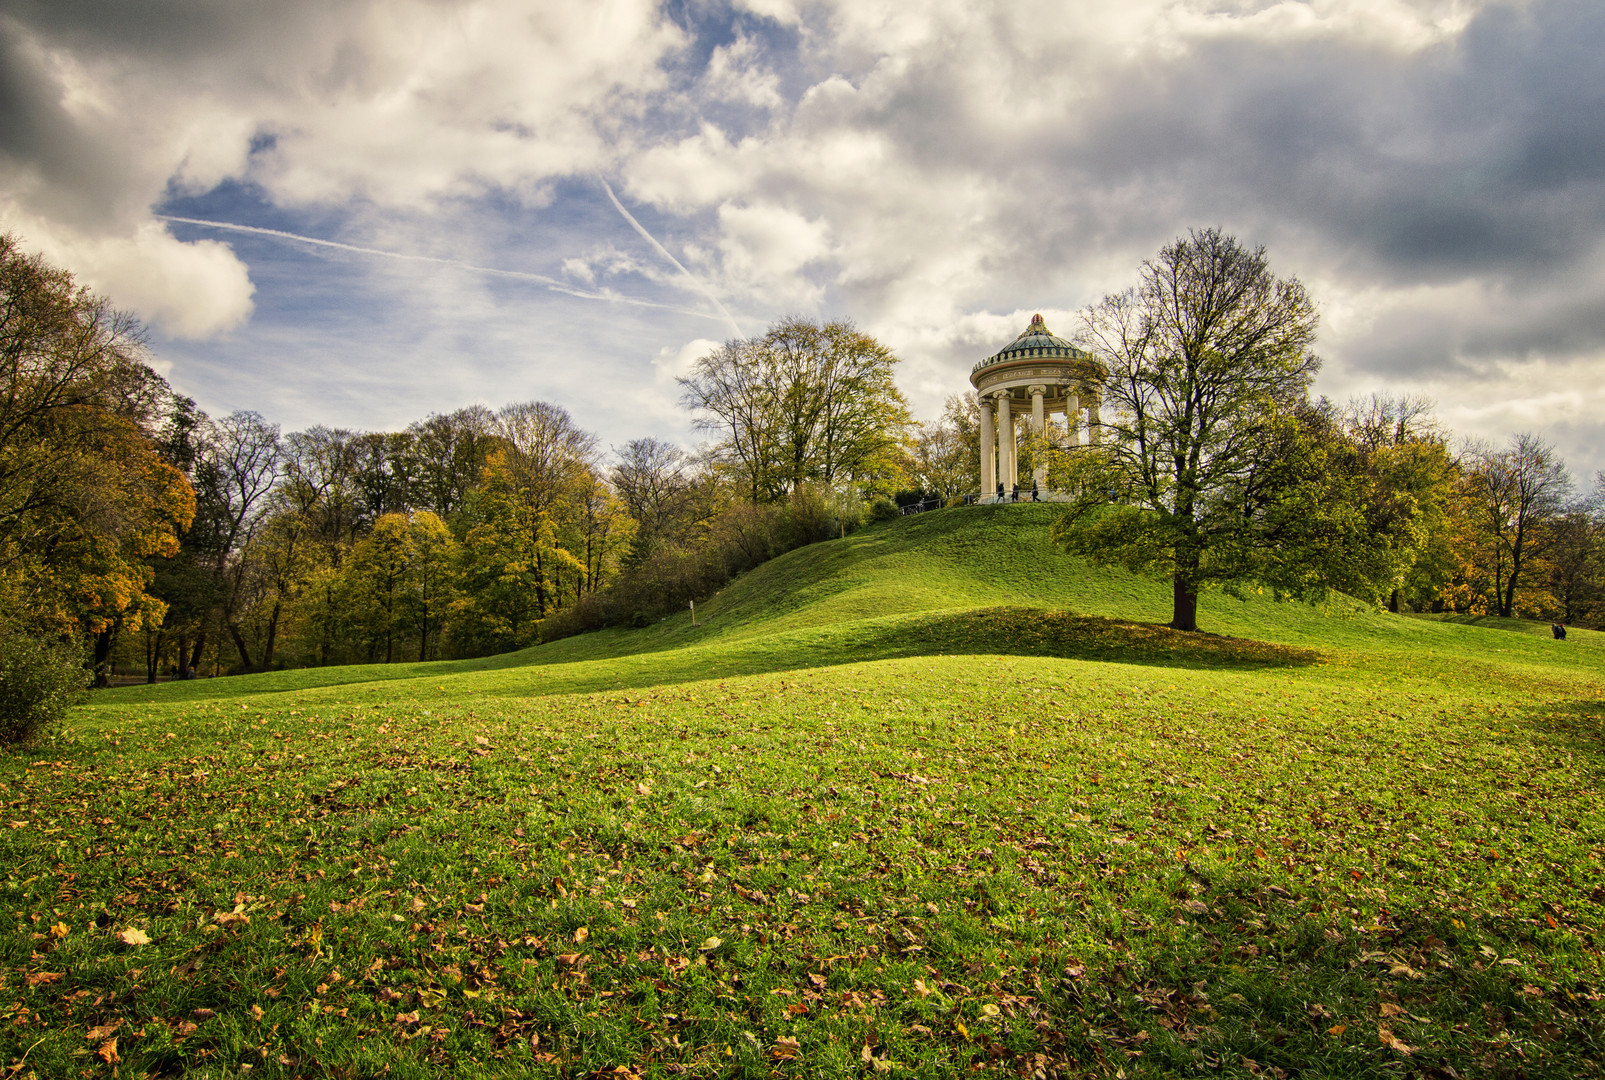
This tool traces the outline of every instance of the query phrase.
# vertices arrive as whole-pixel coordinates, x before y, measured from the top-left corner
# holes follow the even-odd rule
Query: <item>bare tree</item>
[[[1133,513],[1105,516],[1101,534],[1073,528],[1061,533],[1075,551],[1166,574],[1173,580],[1173,628],[1196,630],[1198,588],[1208,580],[1232,580],[1255,574],[1253,552],[1271,538],[1260,528],[1262,511],[1275,495],[1263,482],[1277,464],[1282,445],[1273,430],[1301,402],[1320,363],[1311,351],[1319,319],[1314,304],[1298,279],[1272,276],[1263,248],[1250,249],[1217,229],[1204,229],[1173,242],[1141,267],[1139,285],[1084,310],[1082,339],[1108,368],[1103,421],[1112,469]]]
[[[196,490],[197,512],[189,540],[208,557],[221,604],[220,619],[233,641],[245,670],[255,667],[240,618],[249,607],[249,592],[260,584],[243,554],[268,516],[271,494],[280,479],[283,455],[278,426],[265,421],[258,413],[241,411],[207,425],[192,480]],[[197,663],[206,641],[204,632],[196,638],[193,663]]]
[[[1514,435],[1505,448],[1497,450],[1482,444],[1470,444],[1463,458],[1470,464],[1467,481],[1469,501],[1483,532],[1491,542],[1497,612],[1506,618],[1512,615],[1522,574],[1532,560],[1544,556],[1554,541],[1552,524],[1564,514],[1572,488],[1570,476],[1554,448],[1532,432]]]
[[[648,437],[630,441],[620,450],[615,450],[618,460],[609,476],[610,483],[637,526],[629,559],[632,565],[646,559],[660,544],[684,541],[687,531],[706,521],[709,515],[706,500],[700,497],[697,477],[690,458],[681,448],[659,439]]]

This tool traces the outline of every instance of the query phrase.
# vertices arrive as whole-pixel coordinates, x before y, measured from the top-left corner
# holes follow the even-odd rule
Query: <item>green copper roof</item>
[[[1050,333],[1041,315],[1036,314],[1026,329],[1010,344],[996,354],[981,361],[974,366],[972,373],[988,366],[1017,360],[1039,358],[1076,359],[1089,356],[1068,341]]]

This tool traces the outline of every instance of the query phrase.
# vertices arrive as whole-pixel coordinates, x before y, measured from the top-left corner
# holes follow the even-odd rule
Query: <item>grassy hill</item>
[[[400,1075],[1021,1075],[1600,1076],[1605,817],[1600,808],[1605,636],[1579,631],[1560,644],[1543,625],[1388,616],[1341,601],[1323,608],[1205,595],[1199,636],[1166,631],[1169,586],[1068,561],[1046,542],[1051,507],[1013,506],[927,513],[794,552],[744,576],[697,610],[645,629],[592,634],[486,660],[287,672],[104,692],[51,747],[0,762],[8,819],[0,837],[14,927],[3,932],[0,1059],[20,1075]]]

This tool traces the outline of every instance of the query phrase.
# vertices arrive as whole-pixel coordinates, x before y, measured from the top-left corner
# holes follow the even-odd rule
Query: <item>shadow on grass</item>
[[[1311,665],[1322,659],[1314,650],[1212,635],[1178,632],[1163,626],[1020,607],[932,613],[833,625],[828,631],[798,631],[736,642],[620,656],[612,660],[542,665],[538,661],[474,690],[486,696],[523,696],[597,692],[930,656],[1001,656],[1044,657],[1168,667],[1247,670]]]
[[[980,654],[1042,656],[1167,667],[1253,669],[1305,666],[1319,662],[1322,654],[1311,649],[1203,633],[1177,631],[1163,625],[1015,606],[1007,606],[930,615],[888,627],[883,647],[886,657]]]
[[[1410,616],[1421,620],[1499,630],[1543,638],[1552,638],[1551,624],[1545,621],[1492,615],[1474,615],[1447,613],[1435,614],[1423,613]]]
[[[1096,985],[1114,1015],[1087,1029],[1113,1047],[1141,1046],[1146,1075],[1202,1075],[1313,1076],[1359,1080],[1382,1075],[1520,1078],[1598,1076],[1605,1021],[1599,1009],[1572,1006],[1576,993],[1594,995],[1597,967],[1586,946],[1592,928],[1552,918],[1545,933],[1531,917],[1390,900],[1358,934],[1341,917],[1365,901],[1345,892],[1246,868],[1210,881],[1190,909],[1178,901],[1171,911],[1192,926],[1167,948],[1142,947],[1087,979],[1059,981],[1066,993],[1049,997],[1061,1014],[1059,1027],[1073,1030],[1098,999],[1087,994]],[[1172,895],[1186,896],[1204,878],[1174,873]],[[1528,962],[1542,956],[1545,977],[1536,979]],[[1574,897],[1546,894],[1563,911]]]
[[[1535,734],[1561,744],[1585,764],[1596,779],[1605,772],[1605,700],[1580,698],[1567,701],[1555,700],[1543,702],[1519,713],[1520,723]]]
[[[631,633],[604,643],[608,651],[586,655],[570,639],[533,649],[470,662],[312,669],[126,689],[99,700],[112,705],[234,698],[265,694],[322,690],[338,693],[342,687],[479,674],[484,678],[471,692],[486,696],[538,696],[633,688],[924,656],[992,655],[1044,657],[1181,668],[1249,670],[1308,666],[1322,659],[1316,650],[1209,634],[1180,632],[1158,625],[1023,607],[1007,606],[867,620],[739,640],[647,645]]]

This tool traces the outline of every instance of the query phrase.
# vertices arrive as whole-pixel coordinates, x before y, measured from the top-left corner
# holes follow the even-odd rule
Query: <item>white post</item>
[[[1080,402],[1075,390],[1071,389],[1066,392],[1066,417],[1070,446],[1081,446]]]
[[[1028,388],[1032,399],[1032,422],[1035,435],[1040,442],[1034,456],[1033,485],[1040,491],[1046,489],[1047,469],[1045,458],[1041,452],[1041,441],[1045,433],[1046,422],[1044,402],[1046,387],[1042,385],[1033,385]]]
[[[980,447],[981,467],[980,488],[983,498],[991,497],[996,494],[996,454],[997,446],[993,420],[993,404],[989,401],[983,400],[980,404]]]
[[[996,399],[998,404],[998,425],[999,457],[1001,465],[1000,496],[1005,498],[1012,492],[1012,488],[1017,481],[1016,463],[1014,454],[1015,443],[1008,391],[1000,391]]]

